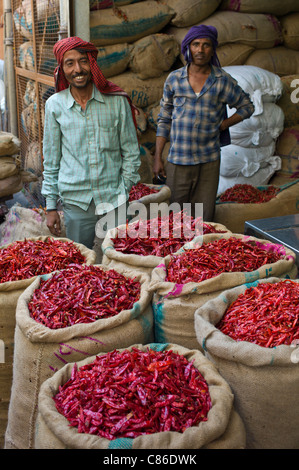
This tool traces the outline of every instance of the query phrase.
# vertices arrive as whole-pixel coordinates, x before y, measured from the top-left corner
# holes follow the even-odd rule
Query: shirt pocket
[[[118,121],[115,121],[110,127],[104,126],[99,126],[99,148],[102,150],[119,150],[120,146],[119,140]]]
[[[173,119],[177,119],[182,117],[184,115],[185,111],[186,97],[179,96],[175,96],[173,100]]]

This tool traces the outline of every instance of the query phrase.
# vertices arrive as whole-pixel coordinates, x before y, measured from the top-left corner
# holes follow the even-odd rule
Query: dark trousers
[[[213,221],[215,209],[215,203],[219,180],[220,159],[216,161],[194,165],[178,165],[167,162],[167,166],[166,170],[167,178],[166,183],[169,187],[171,191],[171,198],[170,203],[178,203],[183,209],[183,204],[187,203],[191,204],[191,214],[194,218],[195,214],[195,203],[203,203],[203,221]]]

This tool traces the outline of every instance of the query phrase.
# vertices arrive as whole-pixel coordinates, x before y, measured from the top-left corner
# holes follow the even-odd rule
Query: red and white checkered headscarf
[[[89,60],[91,72],[92,80],[99,91],[104,94],[121,95],[126,97],[131,107],[134,123],[136,128],[136,121],[135,114],[136,110],[128,94],[118,86],[105,78],[97,62],[98,49],[91,43],[83,40],[78,37],[74,36],[59,40],[54,46],[53,51],[57,61],[58,65],[54,71],[55,87],[55,91],[58,92],[69,87],[69,84],[64,74],[62,65],[65,52],[75,49],[79,49],[87,54]]]

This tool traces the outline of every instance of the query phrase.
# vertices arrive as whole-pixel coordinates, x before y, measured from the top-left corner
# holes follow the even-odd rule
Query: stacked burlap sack
[[[178,284],[166,281],[167,270],[171,256],[165,257],[161,263],[152,270],[150,289],[153,293],[152,303],[154,314],[155,342],[172,342],[186,347],[202,349],[197,340],[194,325],[194,314],[196,310],[210,300],[218,296],[227,289],[260,279],[264,279],[271,276],[296,278],[297,270],[295,263],[295,255],[293,251],[282,247],[284,254],[279,261],[265,265],[252,272],[224,272],[212,278],[197,282],[188,282],[184,284]],[[218,239],[227,239],[232,237],[246,241],[250,240],[263,244],[270,249],[275,246],[268,241],[229,232],[225,234],[212,234],[204,236],[203,244],[212,242]],[[192,243],[188,246],[192,250]]]
[[[33,448],[34,442],[39,390],[43,382],[52,376],[67,363],[81,360],[89,356],[112,350],[116,348],[124,348],[136,343],[146,344],[153,340],[153,317],[151,303],[151,294],[148,289],[149,279],[147,274],[133,271],[126,273],[126,277],[137,279],[141,285],[140,297],[131,310],[124,310],[115,316],[96,320],[91,323],[79,323],[68,327],[57,329],[51,329],[36,321],[30,315],[28,304],[35,290],[39,288],[41,279],[49,279],[51,275],[37,277],[23,292],[19,298],[16,310],[16,323],[14,341],[13,373],[10,400],[8,414],[8,423],[5,436],[5,448],[24,449]],[[118,272],[122,274],[123,272],[119,267]]]
[[[61,386],[70,378],[74,364],[69,363],[44,382],[41,387],[38,403],[38,412],[36,426],[35,449],[201,449],[244,449],[246,444],[244,426],[240,418],[234,409],[234,398],[228,386],[211,362],[206,359],[203,354],[196,350],[187,349],[175,344],[134,344],[126,349],[136,348],[145,352],[150,348],[155,351],[171,351],[185,357],[201,373],[209,388],[212,405],[208,413],[206,421],[201,421],[198,425],[187,428],[182,432],[167,431],[141,435],[135,438],[121,437],[111,440],[95,435],[84,433],[78,433],[77,429],[69,426],[67,419],[57,411],[53,398]],[[76,364],[79,369],[83,365],[93,363],[96,357],[92,356]]]
[[[13,372],[13,361],[15,341],[14,336],[16,321],[16,312],[18,300],[21,295],[37,278],[36,276],[30,278],[7,282],[0,283],[0,312],[1,334],[1,340],[3,340],[6,348],[5,353],[5,363],[0,364],[0,376],[1,384],[0,389],[1,393],[0,406],[0,437],[1,445],[4,441],[4,435],[7,423],[7,412],[10,398]],[[75,244],[76,247],[85,258],[85,264],[93,264],[95,260],[95,255],[94,251],[90,250],[83,245],[79,244]],[[46,241],[48,237],[39,236],[27,239],[33,241]],[[6,249],[10,244],[0,246],[0,249]],[[62,238],[60,240],[68,242],[71,240]]]
[[[216,326],[232,303],[250,287],[254,287],[263,282],[276,283],[282,281],[278,277],[266,279],[228,289],[215,298],[209,301],[195,311],[195,329],[198,342],[207,358],[213,362],[221,375],[231,387],[235,398],[235,407],[243,420],[246,431],[247,449],[298,449],[299,436],[298,403],[299,372],[298,363],[298,348],[296,344],[286,345],[282,344],[273,348],[263,347],[248,341],[237,341],[221,332]]]
[[[23,186],[21,172],[20,163],[18,157],[20,151],[21,143],[19,139],[11,133],[2,131],[0,134],[0,198],[12,195],[17,192],[21,190]]]
[[[258,203],[221,202],[219,196],[216,201],[215,212],[215,221],[216,221],[225,225],[233,232],[243,234],[245,229],[245,222],[251,220],[265,219],[272,217],[291,215],[298,213],[299,207],[299,180],[298,179],[279,185],[274,186],[280,190],[275,197],[266,202]],[[257,186],[258,189],[263,190],[267,190],[272,184],[271,185]]]
[[[216,10],[202,21],[197,19],[194,14],[194,21],[187,26],[203,23],[216,26],[219,36],[219,47],[217,52],[222,66],[239,65],[254,65],[265,69],[281,76],[299,73],[299,61],[297,52],[299,48],[299,38],[298,19],[299,9],[297,0],[291,0],[287,2],[275,2],[267,3],[256,1],[251,2],[247,1],[232,2],[222,0]],[[176,25],[173,22],[166,32],[173,35],[181,42],[188,29],[182,25]],[[182,55],[180,60],[184,63]]]

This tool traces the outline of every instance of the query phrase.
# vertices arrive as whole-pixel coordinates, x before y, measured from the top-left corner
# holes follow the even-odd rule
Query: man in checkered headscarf
[[[58,64],[54,72],[55,84],[55,93],[46,101],[43,149],[44,167],[42,193],[46,199],[47,225],[52,234],[57,236],[61,233],[60,218],[57,209],[58,200],[62,202],[67,237],[92,249],[98,221],[108,214],[113,214],[112,226],[119,225],[119,207],[127,207],[130,188],[139,181],[140,154],[136,130],[135,109],[128,94],[115,84],[105,78],[97,62],[98,49],[91,43],[76,37],[69,37],[56,42],[53,51]],[[125,224],[126,218],[120,221]]]

